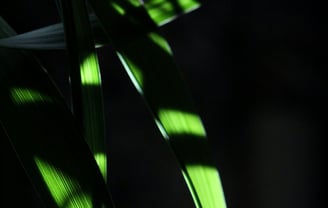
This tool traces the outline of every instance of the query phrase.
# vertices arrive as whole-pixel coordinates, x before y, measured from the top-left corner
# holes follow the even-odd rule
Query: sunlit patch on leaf
[[[164,128],[168,134],[169,135],[187,134],[201,137],[205,137],[206,133],[200,118],[199,117],[199,116],[194,114],[180,111],[176,110],[166,109],[162,109],[158,112],[158,116]]]
[[[169,54],[172,55],[172,52],[170,47],[166,40],[158,34],[156,33],[152,33],[148,34],[148,35],[153,42],[157,45],[164,51]]]
[[[197,0],[145,0],[145,7],[147,10],[149,14],[154,21],[156,23],[159,25],[163,25],[173,20],[178,17],[178,15],[185,13],[190,12],[200,7],[200,2]]]
[[[100,85],[101,83],[100,73],[99,70],[97,58],[94,52],[85,58],[84,59],[81,64],[80,69],[81,77],[81,81],[82,85]]]
[[[187,164],[185,167],[189,177],[193,184],[195,191],[197,192],[197,199],[193,200],[199,200],[202,207],[211,208],[225,208],[226,206],[223,190],[217,169],[214,167],[204,165],[192,164]],[[193,198],[196,197],[193,192]],[[188,176],[184,173],[184,177]],[[187,185],[190,186],[190,184]]]
[[[52,100],[49,96],[45,95],[38,91],[33,89],[23,88],[13,88],[10,90],[11,96],[11,100],[12,98],[13,103],[18,105],[35,103],[42,102],[52,102]]]
[[[60,170],[47,162],[37,157],[34,158],[34,159],[37,166],[43,179],[47,186],[53,198],[57,205],[61,208],[75,208],[79,207],[88,208],[92,208],[92,202],[91,197],[89,194],[82,191],[79,183],[68,175],[64,173]]]
[[[97,163],[99,168],[102,175],[105,180],[107,179],[107,157],[105,153],[98,153],[94,154],[94,157]]]
[[[126,14],[125,9],[124,11],[124,7],[123,9],[122,6],[113,1],[111,1],[111,4],[116,11],[121,15],[122,15],[122,16]]]

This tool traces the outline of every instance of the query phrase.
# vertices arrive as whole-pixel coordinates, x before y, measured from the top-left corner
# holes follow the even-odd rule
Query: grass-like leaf
[[[1,139],[9,139],[24,169],[41,197],[45,207],[112,207],[111,199],[106,186],[100,172],[89,148],[76,126],[74,118],[61,95],[44,69],[35,58],[26,52],[17,50],[0,48],[0,100],[1,104],[0,113],[0,127],[4,135]],[[7,37],[14,34],[13,30],[8,26],[4,20],[0,18],[0,37]]]
[[[87,9],[84,0],[78,0],[72,1],[60,0],[62,10],[61,12],[63,16],[67,49],[71,66],[70,69],[70,75],[72,88],[73,106],[74,113],[78,120],[82,122],[81,127],[84,133],[84,137],[92,151],[105,180],[107,180],[107,158],[105,136],[104,110],[101,83],[101,77],[97,55],[95,50],[93,37]]]
[[[112,0],[90,0],[96,15],[99,17],[105,31],[116,48],[121,61],[139,93],[144,97],[152,113],[159,128],[173,150],[180,164],[184,176],[194,200],[196,207],[215,208],[226,208],[225,201],[218,173],[211,158],[205,131],[200,118],[195,110],[188,92],[173,60],[171,50],[165,39],[158,32],[150,32],[152,25],[145,25],[140,23],[136,20],[131,20],[132,14],[127,13],[130,10],[122,8],[117,9]],[[124,24],[123,30],[128,31],[135,35],[132,37],[128,35],[122,37],[118,35],[122,33],[122,28],[113,21],[117,19]]]
[[[119,50],[120,57],[129,75],[139,92],[145,99],[149,106],[162,133],[172,148],[180,163],[185,178],[194,200],[196,207],[217,208],[225,208],[225,203],[224,196],[219,176],[211,157],[206,137],[206,133],[200,118],[192,104],[192,101],[181,77],[173,61],[169,47],[164,39],[158,34],[152,33],[124,46]],[[141,50],[134,50],[137,48]]]

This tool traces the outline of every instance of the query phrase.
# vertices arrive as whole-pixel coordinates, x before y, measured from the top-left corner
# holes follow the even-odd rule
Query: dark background
[[[186,79],[206,128],[215,161],[220,172],[228,207],[233,208],[256,208],[325,207],[322,193],[323,183],[324,146],[323,142],[326,137],[325,123],[327,103],[324,99],[327,93],[325,86],[327,77],[324,72],[327,68],[326,55],[326,23],[323,18],[324,8],[318,1],[274,0],[207,0],[201,8],[161,28],[162,33],[167,37],[174,51],[176,60]],[[173,156],[159,134],[142,100],[134,89],[111,49],[101,49],[100,62],[103,66],[103,78],[108,126],[108,147],[110,154],[109,184],[113,197],[118,208],[133,207],[184,207],[188,208],[193,206]],[[0,13],[18,33],[26,32],[59,21],[53,1],[29,0],[2,0]],[[3,207],[21,207],[22,202],[27,207],[38,207],[38,201],[27,179],[19,173],[20,167],[12,163],[12,167],[3,167],[4,179],[2,189],[6,194],[3,198],[5,204],[9,201],[12,205]],[[64,51],[35,52],[49,71],[66,97],[70,97],[66,78],[68,66]]]

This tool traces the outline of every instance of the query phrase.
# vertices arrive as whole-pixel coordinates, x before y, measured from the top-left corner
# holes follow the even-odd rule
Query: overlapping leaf
[[[91,152],[75,124],[75,120],[60,94],[49,77],[45,70],[36,59],[26,52],[17,50],[0,48],[0,117],[1,127],[7,137],[2,139],[9,139],[19,158],[24,169],[28,175],[44,203],[45,207],[112,207],[111,199],[103,179]],[[0,18],[0,37],[7,37],[14,34],[11,28]]]
[[[182,172],[194,200],[196,207],[217,208],[222,208],[226,207],[219,176],[211,157],[206,137],[206,133],[200,118],[197,113],[179,72],[172,58],[172,53],[165,39],[156,31],[156,27],[170,21],[180,14],[193,10],[199,6],[198,0],[150,0],[143,2],[136,0],[121,1],[117,0],[89,0],[96,15],[99,19],[103,29],[109,40],[117,50],[118,55],[127,72],[139,93],[143,96],[153,115],[156,122],[164,137],[172,148],[181,166]],[[37,160],[38,166],[43,166],[60,176],[66,184],[66,175],[59,172],[51,165],[45,164],[43,160]],[[48,97],[40,96],[33,91],[28,93],[28,100],[36,100],[47,101]],[[83,60],[88,60],[88,56],[84,55],[77,58],[79,64],[83,64]],[[77,19],[73,17],[71,24],[76,31],[74,23]],[[24,41],[33,39],[29,37],[19,37]],[[74,47],[69,46],[68,50],[74,53]],[[89,84],[97,79],[87,79]],[[69,182],[70,186],[75,186],[75,181]],[[67,43],[75,43],[71,38]],[[4,41],[0,39],[0,44],[4,45]],[[60,194],[56,198],[61,198]]]
[[[74,114],[81,123],[81,128],[83,131],[83,135],[92,151],[105,180],[107,179],[107,157],[105,137],[104,109],[103,102],[101,82],[101,78],[97,55],[94,46],[94,42],[88,14],[84,0],[77,0],[73,1],[59,0],[62,11],[60,11],[63,17],[66,39],[67,50],[70,62],[70,77],[72,89],[73,101],[73,108]]]
[[[173,60],[171,50],[165,39],[158,32],[152,32],[152,24],[146,25],[141,23],[142,19],[132,19],[133,15],[128,13],[129,10],[123,7],[117,8],[115,1],[107,0],[89,0],[97,16],[98,16],[108,36],[116,48],[121,61],[139,93],[144,97],[162,133],[172,148],[181,166],[182,171],[194,200],[196,207],[217,208],[225,208],[225,203],[224,196],[218,173],[211,158],[204,128],[201,120],[195,110],[188,92],[185,87],[184,82]],[[120,22],[124,23],[124,29],[135,35],[132,37],[128,36],[120,37],[121,29],[113,20],[117,19],[121,16]],[[135,5],[130,2],[130,6]]]

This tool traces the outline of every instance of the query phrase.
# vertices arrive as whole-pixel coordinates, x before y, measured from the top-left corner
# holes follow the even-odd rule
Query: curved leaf
[[[120,59],[137,90],[143,96],[151,111],[154,117],[155,121],[164,137],[172,148],[180,164],[182,172],[193,198],[196,207],[215,208],[225,208],[226,206],[222,187],[217,170],[212,160],[205,131],[202,123],[192,103],[192,100],[186,88],[183,80],[172,57],[172,53],[167,42],[159,33],[153,32],[151,23],[147,27],[138,20],[132,18],[133,14],[128,13],[129,10],[123,8],[117,9],[112,0],[90,0],[91,5],[103,26],[105,31],[115,47]],[[122,30],[128,30],[130,34],[134,34],[134,38],[128,35],[121,37]],[[125,24],[123,28],[114,21],[116,19]]]

